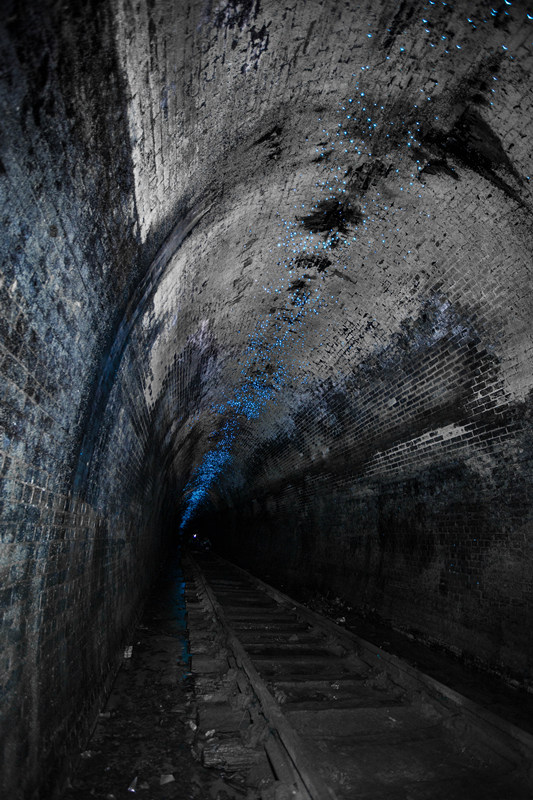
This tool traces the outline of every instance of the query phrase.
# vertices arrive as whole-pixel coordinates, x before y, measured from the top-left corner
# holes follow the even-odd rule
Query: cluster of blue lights
[[[231,446],[237,434],[237,427],[234,421],[233,424],[228,423],[223,433],[223,439],[220,443],[206,453],[200,465],[186,488],[184,493],[187,499],[181,523],[181,530],[185,529],[199,508],[204,505],[208,498],[210,488],[216,481],[226,466],[228,466],[231,459]]]
[[[348,269],[347,250],[355,246],[362,259],[372,258],[387,246],[389,234],[396,239],[407,203],[417,204],[419,216],[428,218],[432,215],[418,203],[425,185],[420,174],[426,165],[417,157],[423,126],[440,120],[432,109],[440,93],[439,82],[429,74],[424,88],[419,88],[410,109],[403,106],[404,117],[388,118],[389,110],[372,96],[370,85],[380,85],[380,80],[367,80],[374,69],[380,73],[384,55],[379,54],[380,62],[375,65],[364,63],[352,77],[349,96],[338,104],[332,127],[326,126],[323,118],[318,118],[318,137],[323,140],[315,149],[315,161],[319,174],[312,189],[294,203],[294,219],[278,214],[279,236],[270,252],[275,259],[279,276],[276,284],[262,286],[265,293],[282,302],[255,325],[244,349],[238,386],[211,408],[221,421],[211,438],[215,441],[190,480],[185,492],[187,501],[182,523],[183,529],[209,498],[212,489],[231,466],[235,443],[247,424],[256,420],[287,386],[301,386],[309,381],[309,354],[324,343],[309,346],[309,317],[338,302],[338,298],[326,291],[331,273],[341,274]],[[461,52],[467,43],[450,41],[451,34],[439,32],[443,25],[440,6],[452,8],[449,3],[428,0],[420,19],[426,43],[435,50],[435,56]],[[512,1],[504,0],[506,8],[492,9],[486,18],[465,17],[473,31],[499,15],[510,17]],[[377,188],[383,175],[387,176],[388,191],[386,198]],[[406,48],[399,36],[395,56],[401,60]],[[513,59],[507,43],[501,43],[506,58]],[[407,249],[401,257],[406,260],[412,252]],[[533,21],[533,13],[525,12],[525,18]],[[325,338],[313,329],[312,337]],[[376,34],[368,32],[369,41]]]
[[[519,19],[519,14],[523,15],[524,20],[533,21],[533,11],[519,9],[520,2],[514,2],[515,8],[514,10],[512,0],[504,0],[504,6],[497,8],[489,6],[489,13],[479,18],[471,16],[464,17],[474,31],[485,25],[496,20],[507,21],[512,20],[514,11],[514,18]],[[429,15],[420,19],[428,38],[428,45],[433,48],[437,47],[439,41],[448,43],[445,47],[444,54],[450,54],[454,49],[462,51],[464,44],[456,43],[452,47],[449,36],[434,31],[431,25],[436,24],[438,30],[440,20],[433,22]],[[438,11],[439,5],[453,10],[453,4],[436,0],[428,0],[429,7],[425,7],[424,11]],[[500,43],[501,50],[506,53],[510,50],[506,43]],[[405,48],[400,48],[403,53]]]

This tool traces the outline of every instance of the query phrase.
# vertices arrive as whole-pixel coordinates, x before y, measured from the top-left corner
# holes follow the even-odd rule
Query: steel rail
[[[281,754],[276,752],[274,742],[266,740],[265,748],[275,770],[281,772],[278,776],[283,782],[292,784],[294,800],[338,800],[336,794],[327,786],[318,772],[298,734],[282,712],[280,706],[271,694],[233,630],[227,619],[226,615],[199,566],[190,553],[186,558],[196,579],[201,586],[224,632],[227,643],[235,658],[236,663],[246,674],[261,706],[264,715],[272,729],[272,733],[276,733],[282,748]]]
[[[228,561],[217,554],[217,558],[227,566],[241,574],[271,598],[285,607],[296,612],[301,619],[331,635],[350,649],[357,649],[359,657],[372,667],[376,667],[376,659],[387,665],[400,685],[410,687],[415,682],[425,689],[431,697],[441,705],[452,707],[460,712],[470,723],[481,732],[491,728],[495,735],[492,739],[492,747],[508,759],[517,760],[517,755],[531,762],[533,774],[533,735],[527,731],[489,710],[457,691],[413,666],[399,657],[388,652],[315,612],[266,583],[232,562]]]

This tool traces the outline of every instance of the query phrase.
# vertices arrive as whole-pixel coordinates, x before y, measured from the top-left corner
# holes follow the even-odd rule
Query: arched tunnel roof
[[[378,473],[391,452],[439,428],[453,441],[461,434],[466,406],[478,405],[483,357],[497,370],[497,402],[522,401],[529,387],[518,365],[516,319],[527,316],[530,251],[531,16],[524,5],[413,3],[232,3],[148,6],[134,17],[127,5],[116,7],[116,39],[129,97],[127,110],[138,234],[145,243],[176,227],[127,313],[128,355],[137,364],[137,382],[128,400],[158,448],[177,496],[184,491],[184,522],[203,507],[262,492],[326,471],[340,477],[355,464]],[[414,367],[439,347],[450,350],[450,366],[435,376],[428,360],[421,375]],[[413,403],[414,385],[427,384],[420,402]],[[123,418],[116,416],[115,437],[123,436]],[[479,352],[465,369],[464,352]],[[104,446],[114,448],[112,433]]]
[[[533,7],[522,0],[426,0],[192,0],[5,1],[0,10],[0,202],[2,206],[0,488],[2,523],[2,668],[7,688],[6,797],[23,777],[29,797],[72,740],[80,741],[156,565],[164,535],[207,530],[221,550],[253,568],[337,594],[402,631],[469,657],[520,685],[532,687],[531,595],[532,397],[532,261]]]

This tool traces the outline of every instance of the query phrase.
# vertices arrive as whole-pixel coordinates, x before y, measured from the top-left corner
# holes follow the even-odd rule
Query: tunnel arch
[[[7,695],[5,785],[27,797],[54,784],[72,741],[84,737],[166,540],[179,540],[190,521],[237,561],[291,583],[334,592],[398,629],[462,655],[531,690],[531,293],[532,10],[524,3],[360,2],[210,2],[166,4],[163,0],[33,4],[30,0],[2,9],[2,146],[3,267],[1,280],[3,628]]]

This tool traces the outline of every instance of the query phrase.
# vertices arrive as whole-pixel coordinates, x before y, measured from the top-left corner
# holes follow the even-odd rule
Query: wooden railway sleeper
[[[304,755],[313,752],[315,776],[317,764],[341,798],[363,797],[367,800],[412,796],[418,799],[464,798],[529,800],[527,765],[531,768],[532,736],[498,718],[403,661],[319,615],[214,554],[201,556],[206,578],[197,566],[198,584],[225,633],[225,642],[237,667],[244,671],[254,690],[273,727],[263,744],[275,774],[290,786],[298,761],[291,753],[290,733],[285,741],[280,716],[293,732]],[[316,794],[308,793],[309,786],[298,789],[320,800],[334,795],[323,783]]]
[[[216,626],[216,618],[202,586],[192,579],[188,585],[192,587],[187,594],[192,617],[189,621],[191,648],[197,660],[198,655],[211,657],[211,664],[224,664],[224,669],[214,673],[203,673],[195,675],[195,690],[197,702],[196,718],[192,721],[195,731],[193,751],[205,766],[222,770],[226,777],[238,775],[245,784],[246,776],[256,768],[259,752],[263,752],[270,779],[256,774],[256,782],[262,800],[288,800],[293,797],[302,800],[309,800],[307,793],[298,784],[290,785],[291,777],[283,761],[283,757],[246,676],[237,666],[234,656],[227,651],[220,626]],[[225,733],[223,738],[209,720],[209,707],[218,708],[225,702],[230,708],[248,714],[250,718],[250,723],[231,734]]]
[[[201,587],[202,600],[208,599],[212,611],[207,613],[216,617],[226,636],[226,645],[232,653],[235,663],[247,680],[256,699],[256,704],[265,720],[264,731],[267,735],[263,742],[263,747],[277,782],[273,797],[278,798],[292,798],[296,800],[336,800],[335,795],[318,773],[297,733],[282,713],[279,705],[270,693],[232,629],[222,608],[197,564],[189,557],[186,561],[186,571],[192,573],[197,586]]]

